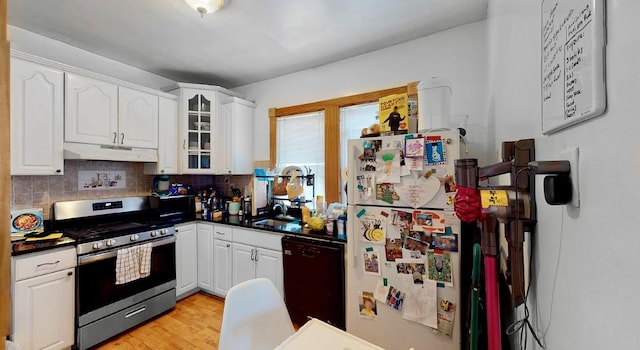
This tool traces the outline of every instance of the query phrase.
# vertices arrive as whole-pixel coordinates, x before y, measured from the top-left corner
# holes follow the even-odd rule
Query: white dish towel
[[[116,285],[125,284],[150,275],[151,265],[151,261],[152,243],[147,243],[145,244],[132,246],[118,250],[116,261]]]

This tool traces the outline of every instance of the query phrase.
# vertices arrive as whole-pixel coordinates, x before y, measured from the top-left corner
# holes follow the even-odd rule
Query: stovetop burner
[[[172,226],[173,224],[154,221],[141,223],[137,222],[101,224],[90,227],[76,227],[68,228],[61,230],[64,234],[73,238],[79,243],[128,235],[134,234],[147,231],[156,230]]]
[[[78,256],[89,253],[97,252],[160,239],[165,237],[169,238],[175,233],[174,223],[160,220],[157,212],[151,208],[147,197],[123,197],[106,199],[57,202],[53,205],[53,219],[52,224],[53,228],[76,240]]]

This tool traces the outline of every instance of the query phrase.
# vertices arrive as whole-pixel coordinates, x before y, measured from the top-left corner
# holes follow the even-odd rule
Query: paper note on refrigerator
[[[437,328],[433,329],[432,331],[437,334],[441,334],[446,336],[451,337],[453,332],[454,319],[455,315],[455,304],[447,300],[442,298],[438,298],[437,306]]]
[[[430,327],[437,328],[437,290],[436,283],[432,281],[424,281],[425,283],[421,285],[412,283],[411,280],[404,279],[404,282],[406,290],[403,312],[403,318],[407,320],[420,323]]]

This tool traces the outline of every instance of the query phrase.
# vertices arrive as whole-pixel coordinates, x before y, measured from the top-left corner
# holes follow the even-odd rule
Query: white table
[[[316,319],[313,319],[308,322],[293,335],[288,338],[275,349],[280,350],[384,350],[384,349],[343,331],[337,328]]]

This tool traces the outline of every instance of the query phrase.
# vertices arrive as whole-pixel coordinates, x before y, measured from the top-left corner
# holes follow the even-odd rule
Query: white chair
[[[281,296],[271,281],[265,278],[258,278],[241,283],[230,289],[226,294],[219,344],[219,350],[258,350],[267,349],[272,350],[289,337],[295,333],[294,329],[285,304]]]

